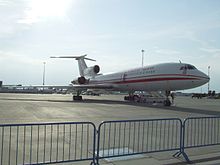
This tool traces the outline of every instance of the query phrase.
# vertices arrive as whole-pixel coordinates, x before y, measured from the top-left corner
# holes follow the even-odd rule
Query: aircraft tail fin
[[[87,65],[85,61],[85,60],[96,61],[96,60],[89,58],[85,57],[88,55],[86,53],[85,55],[77,56],[52,56],[49,58],[61,58],[74,59],[78,61],[79,70],[80,76],[85,76],[84,74],[84,70],[89,67]]]

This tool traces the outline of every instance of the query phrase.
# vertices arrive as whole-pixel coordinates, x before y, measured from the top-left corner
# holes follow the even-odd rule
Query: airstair
[[[143,103],[155,105],[156,104],[164,104],[164,101],[166,98],[165,94],[159,91],[147,92],[143,91],[145,92],[141,92],[134,94],[136,95],[138,99],[137,99],[133,101]]]

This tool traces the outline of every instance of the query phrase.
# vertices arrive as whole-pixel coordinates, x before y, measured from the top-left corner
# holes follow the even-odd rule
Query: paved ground
[[[97,123],[99,123],[104,120],[131,119],[153,118],[176,117],[183,119],[187,117],[197,116],[220,115],[220,100],[200,99],[192,99],[189,97],[177,97],[175,101],[175,106],[170,107],[156,106],[149,106],[145,104],[123,102],[123,96],[116,95],[96,96],[84,96],[84,102],[72,102],[72,95],[42,95],[20,94],[0,94],[0,123],[16,123],[39,122],[81,121],[91,121]]]
[[[84,101],[80,102],[72,102],[72,95],[43,95],[21,94],[0,94],[0,123],[28,123],[72,121],[91,121],[97,125],[106,120],[119,120],[136,119],[169,118],[177,117],[183,119],[188,117],[201,116],[220,115],[220,100],[202,99],[192,99],[189,97],[177,97],[175,101],[175,105],[171,107],[164,107],[159,105],[153,106],[137,103],[129,103],[123,101],[123,96],[115,95],[93,96],[84,96]],[[113,164],[117,165],[128,164],[184,164],[182,159],[173,158],[169,152],[162,152],[164,153],[148,154],[139,159],[134,159],[127,161],[121,160],[109,162],[103,160],[100,164]],[[192,161],[193,159],[194,164],[220,164],[220,150],[219,145],[215,147],[212,147],[186,150]],[[77,162],[76,164],[89,164],[89,162]]]

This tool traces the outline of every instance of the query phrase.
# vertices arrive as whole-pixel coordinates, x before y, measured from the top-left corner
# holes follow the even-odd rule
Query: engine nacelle
[[[84,75],[87,76],[93,76],[99,73],[100,69],[101,68],[97,65],[94,65],[94,66],[86,68],[84,71]]]
[[[85,84],[86,82],[86,81],[85,77],[81,76],[82,77],[78,77],[78,84]]]
[[[72,84],[84,84],[88,83],[88,81],[85,77],[81,76],[82,77],[78,77],[78,78],[71,81]]]

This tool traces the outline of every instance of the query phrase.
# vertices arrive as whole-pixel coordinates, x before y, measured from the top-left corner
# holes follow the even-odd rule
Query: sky
[[[46,74],[45,85],[67,85],[72,80],[79,76],[77,61],[66,59],[50,59],[49,56],[70,55],[79,55],[88,54],[88,57],[98,60],[95,62],[87,61],[88,65],[99,65],[102,73],[116,72],[122,70],[133,68],[141,66],[141,49],[145,50],[144,57],[144,65],[148,65],[166,62],[182,62],[192,64],[205,73],[208,73],[208,66],[210,66],[210,89],[220,93],[220,25],[220,0],[144,0],[72,0],[0,0],[0,79],[6,84],[41,85],[43,80],[43,66],[45,61]],[[192,90],[190,91],[207,92],[207,85]]]

